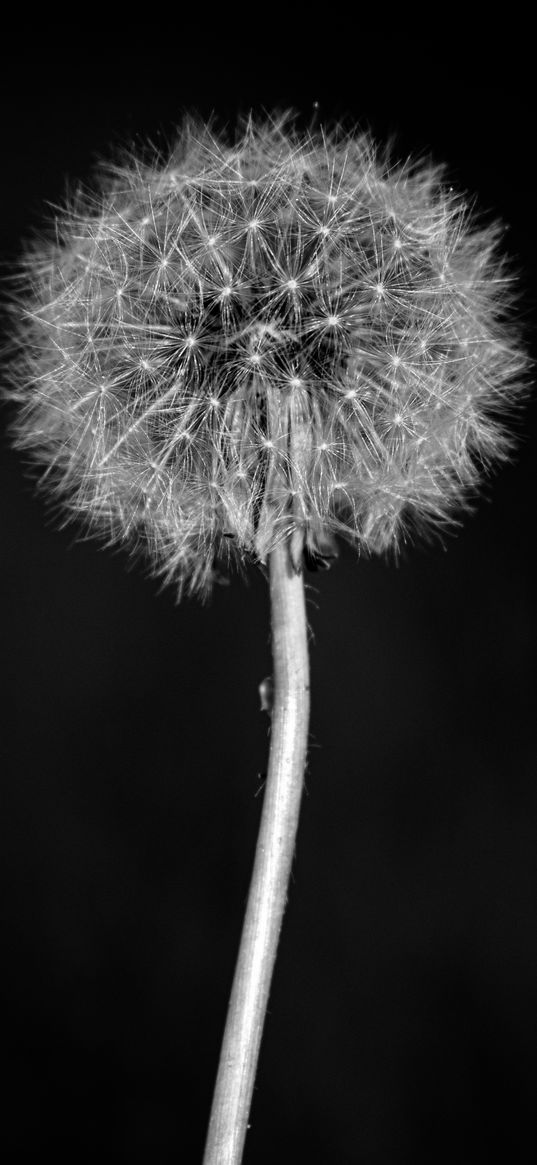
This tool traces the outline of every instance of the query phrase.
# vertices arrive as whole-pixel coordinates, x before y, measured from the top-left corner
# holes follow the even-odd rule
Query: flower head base
[[[292,535],[298,567],[302,548],[323,558],[337,534],[369,553],[397,547],[411,526],[441,527],[470,496],[482,470],[512,447],[501,418],[521,398],[526,360],[507,322],[511,282],[497,253],[498,227],[475,228],[464,200],[442,186],[440,169],[425,162],[392,168],[364,134],[298,134],[285,117],[245,124],[233,145],[202,125],[187,121],[170,156],[145,163],[130,157],[103,175],[98,195],[77,194],[58,217],[55,239],[25,254],[25,288],[17,298],[16,352],[11,364],[11,393],[20,403],[15,428],[17,442],[47,466],[44,479],[72,511],[113,540],[145,545],[153,567],[183,590],[208,594],[218,561],[264,560],[279,540]]]

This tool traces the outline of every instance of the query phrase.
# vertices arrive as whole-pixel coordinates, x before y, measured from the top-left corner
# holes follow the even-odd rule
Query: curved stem
[[[270,583],[274,695],[269,763],[253,872],[224,1035],[204,1156],[203,1165],[239,1165],[242,1158],[263,1027],[278,942],[285,906],[298,822],[306,756],[309,713],[309,679],[307,629],[303,576],[293,569],[288,543],[280,543],[270,555]]]

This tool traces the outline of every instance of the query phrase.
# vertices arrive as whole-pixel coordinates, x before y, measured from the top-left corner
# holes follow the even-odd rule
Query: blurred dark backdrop
[[[479,1160],[495,1153],[513,1165],[535,1152],[537,1001],[537,805],[534,676],[536,643],[534,540],[536,413],[528,407],[517,458],[490,482],[478,511],[445,543],[406,552],[399,566],[357,560],[348,548],[329,574],[307,576],[311,630],[312,712],[308,773],[294,871],[260,1064],[244,1164],[375,1165]],[[2,874],[0,987],[5,1078],[0,1143],[6,1161],[19,1162],[51,1150],[56,1161],[200,1162],[256,836],[268,746],[268,718],[259,710],[258,684],[271,670],[267,586],[259,569],[216,590],[207,607],[186,598],[180,606],[125,557],[55,529],[22,461],[4,441],[1,462],[3,701],[0,855]],[[322,117],[357,118],[381,139],[395,133],[400,156],[425,150],[449,163],[452,183],[477,194],[481,207],[511,224],[506,245],[524,271],[522,308],[529,322],[535,306],[535,197],[526,158],[533,80],[507,40],[490,53],[456,37],[450,52],[439,53],[438,40],[377,32],[361,39],[320,24],[308,49],[299,30],[278,39],[274,29],[252,23],[241,44],[232,21],[207,25],[198,40],[173,17],[158,37],[147,13],[137,46],[104,48],[90,17],[82,32],[64,27],[55,45],[6,46],[2,79],[2,252],[7,268],[48,202],[62,200],[66,176],[88,178],[94,159],[115,142],[169,134],[186,109],[232,117],[237,110],[294,106],[306,120],[319,100]]]

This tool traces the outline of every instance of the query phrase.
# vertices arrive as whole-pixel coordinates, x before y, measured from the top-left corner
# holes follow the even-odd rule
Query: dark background
[[[481,504],[455,538],[405,553],[399,565],[357,559],[345,546],[331,573],[307,576],[311,639],[312,707],[309,761],[295,864],[263,1045],[245,1157],[246,1165],[294,1162],[377,1165],[501,1158],[514,1165],[535,1156],[537,1001],[537,797],[534,689],[535,606],[536,403],[526,410],[517,457],[488,484]],[[179,605],[124,556],[55,528],[22,460],[4,440],[0,469],[4,663],[0,849],[2,877],[0,984],[5,1081],[0,1143],[5,1161],[33,1160],[49,1149],[57,1161],[200,1162],[256,836],[269,741],[267,716],[259,710],[258,683],[271,671],[268,593],[259,569],[216,589],[208,606],[186,599]],[[493,49],[462,36],[403,37],[382,27],[359,36],[323,15],[308,44],[302,29],[281,31],[255,9],[240,40],[238,11],[221,24],[203,12],[197,36],[176,17],[167,24],[153,12],[129,16],[139,41],[112,47],[91,12],[46,44],[7,43],[2,78],[2,253],[8,270],[23,237],[41,221],[44,201],[61,201],[67,175],[83,178],[111,143],[169,134],[186,109],[232,117],[239,110],[294,106],[306,121],[319,100],[322,117],[358,119],[382,139],[395,132],[400,156],[425,150],[449,164],[452,184],[477,194],[481,207],[511,224],[505,243],[524,272],[522,308],[530,333],[535,304],[535,194],[531,168],[533,78],[516,45],[499,33]]]

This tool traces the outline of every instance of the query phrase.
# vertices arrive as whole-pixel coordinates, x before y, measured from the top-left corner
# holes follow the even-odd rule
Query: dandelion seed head
[[[126,157],[98,173],[94,192],[78,191],[58,214],[49,241],[27,245],[10,303],[14,338],[5,393],[17,406],[13,438],[43,469],[41,481],[69,513],[109,540],[145,548],[151,567],[182,591],[207,596],[221,564],[265,561],[277,542],[299,528],[310,551],[340,536],[365,553],[396,551],[412,532],[445,528],[470,501],[489,466],[508,457],[515,442],[506,424],[528,392],[528,365],[514,313],[514,280],[498,245],[501,227],[481,224],[463,196],[443,185],[442,168],[423,161],[397,165],[364,133],[335,130],[301,133],[287,114],[240,126],[234,142],[187,118],[167,159]]]

